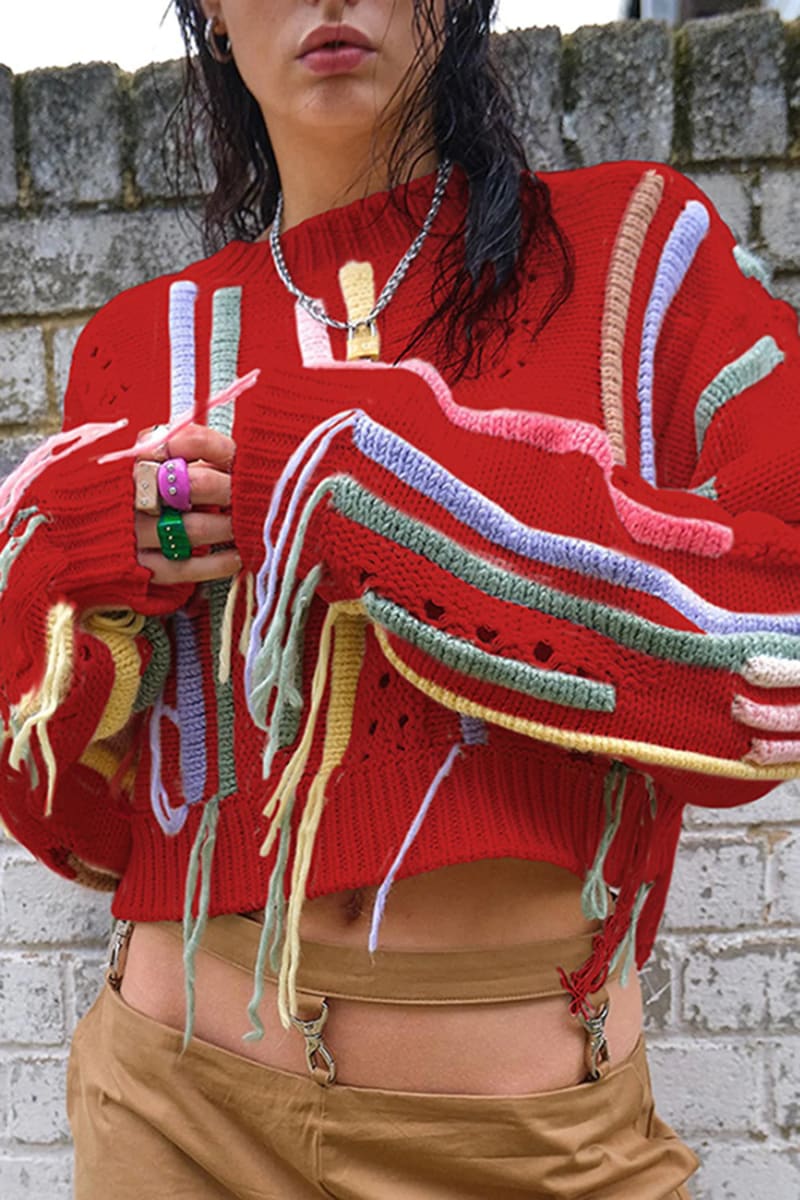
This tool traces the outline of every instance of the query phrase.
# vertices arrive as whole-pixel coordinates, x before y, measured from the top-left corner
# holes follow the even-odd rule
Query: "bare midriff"
[[[341,999],[332,1000],[325,1038],[336,1058],[339,1084],[404,1091],[469,1094],[520,1095],[575,1085],[585,1077],[585,1032],[569,1013],[567,999],[561,996],[520,1002],[437,1006],[373,1004]],[[379,937],[382,950],[442,950],[490,948],[587,934],[597,927],[582,916],[580,901],[581,883],[572,873],[548,864],[506,859],[456,865],[400,881],[392,889]],[[260,1012],[266,1030],[262,1040],[246,1043],[241,1036],[251,1028],[246,1010],[252,993],[252,975],[200,950],[196,962],[195,1037],[232,1053],[284,1071],[306,1074],[303,1038],[294,1030],[284,1031],[278,1018],[274,985],[267,983]],[[156,924],[141,923],[134,927],[121,990],[124,1002],[158,1022],[183,1030],[185,1011],[181,943]],[[307,900],[302,917],[301,936],[304,940],[352,946],[365,946],[375,888]],[[632,1052],[642,1028],[642,1000],[635,972],[624,989],[616,980],[608,984],[610,1008],[606,1029],[612,1063]]]

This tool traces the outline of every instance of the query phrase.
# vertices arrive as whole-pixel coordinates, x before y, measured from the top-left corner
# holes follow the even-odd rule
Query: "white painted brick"
[[[800,1195],[800,1160],[788,1150],[747,1143],[731,1144],[719,1143],[699,1151],[703,1164],[695,1180],[690,1183],[692,1200],[797,1200]]]
[[[0,921],[0,943],[69,943],[80,942],[107,943],[111,926],[109,895],[90,891],[61,878],[32,859],[8,862],[0,875],[0,888],[2,892],[2,917]]]
[[[797,1139],[800,1134],[800,1040],[786,1040],[769,1055],[768,1062],[773,1087],[774,1115],[776,1124],[785,1136]]]
[[[769,877],[769,909],[771,922],[794,924],[800,923],[800,835],[793,833],[784,840],[775,846],[771,859]]]
[[[671,1028],[673,1020],[673,979],[669,948],[660,940],[655,946],[650,958],[640,972],[640,978],[644,1008],[645,1029],[649,1032]]]
[[[76,1023],[82,1018],[94,1002],[104,985],[104,976],[106,964],[106,957],[86,956],[74,956],[71,966],[73,982],[75,1007],[75,1019]]]
[[[53,351],[54,386],[60,410],[63,414],[63,398],[67,386],[72,356],[76,343],[85,323],[81,322],[55,330],[52,335]]]
[[[0,478],[4,478],[8,474],[42,441],[42,435],[22,435],[6,438],[0,438]]]
[[[63,1058],[29,1058],[13,1061],[9,1071],[11,1101],[10,1105],[9,1134],[15,1141],[45,1145],[66,1141],[71,1137],[65,1105],[67,1059]]]
[[[695,1029],[710,1031],[793,1031],[800,1002],[800,945],[775,943],[737,946],[692,946],[683,973],[682,1018]]]
[[[11,1157],[0,1154],[0,1196],[5,1200],[72,1200],[72,1157],[64,1155],[41,1157]],[[109,1191],[109,1200],[113,1193]]]
[[[37,70],[26,73],[22,80],[28,113],[30,172],[33,186],[40,200],[60,204],[116,200],[121,191],[123,129],[119,87],[120,69],[108,63],[89,63],[59,69]]]
[[[57,1045],[63,1041],[66,1030],[62,981],[60,964],[49,957],[29,953],[20,955],[0,955],[0,1040],[7,1042],[19,1042],[46,1045]]]
[[[664,923],[669,928],[736,928],[760,923],[763,917],[764,901],[764,856],[761,846],[747,842],[727,843],[710,841],[706,844],[683,845],[678,855]]]
[[[175,271],[203,255],[198,233],[190,228],[189,219],[173,210],[144,210],[136,212],[86,212],[6,222],[3,229],[3,253],[0,257],[0,311],[10,315],[33,312],[45,314],[95,309],[123,290],[161,274]]]
[[[800,822],[800,786],[797,781],[791,781],[781,785],[754,802],[730,808],[720,809],[705,808],[697,806],[688,806],[686,812],[686,825],[691,828],[709,826],[769,824],[777,823]]]
[[[0,330],[0,424],[31,422],[42,419],[47,413],[48,403],[44,354],[44,341],[41,329],[34,327]]]
[[[697,184],[710,200],[739,242],[746,243],[749,235],[751,201],[747,179],[741,175],[725,172],[712,172],[696,170],[688,170],[684,173]]]
[[[690,1046],[665,1042],[651,1044],[648,1052],[657,1107],[660,1114],[683,1138],[692,1133],[763,1133],[766,1126],[762,1052],[757,1044],[728,1045],[715,1040],[711,1042],[696,1041]]]
[[[800,173],[790,170],[765,170],[762,180],[762,201],[761,218],[762,232],[771,256],[776,263],[789,267],[800,265]]]
[[[0,66],[0,208],[16,204],[17,196],[16,170],[15,161],[13,116],[13,77],[11,72],[6,66]]]

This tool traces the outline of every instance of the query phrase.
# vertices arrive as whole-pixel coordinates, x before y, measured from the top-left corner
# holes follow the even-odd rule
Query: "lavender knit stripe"
[[[644,319],[638,376],[638,390],[640,433],[640,475],[655,487],[656,483],[655,450],[653,428],[653,393],[656,349],[663,324],[670,306],[684,281],[699,248],[709,229],[710,217],[707,208],[699,201],[689,200],[674,224],[661,255]]]
[[[427,625],[401,606],[368,591],[363,598],[364,607],[370,616],[387,630],[420,649],[432,658],[466,675],[514,690],[537,699],[584,710],[610,713],[616,710],[616,691],[614,686],[555,670],[544,670],[512,658],[491,654],[467,641]]]
[[[202,801],[205,789],[207,773],[206,738],[206,720],[202,671],[193,622],[183,610],[178,610],[174,615],[178,728],[180,732],[180,753],[182,782],[185,799],[190,805]]]
[[[769,661],[800,662],[800,638],[778,634],[728,634],[720,636],[670,629],[625,610],[561,591],[492,564],[484,557],[474,554],[446,535],[386,503],[350,477],[339,476],[333,488],[334,506],[344,515],[393,543],[417,554],[462,581],[499,600],[594,630],[620,645],[649,656],[691,666],[739,672],[752,656],[773,656]]]
[[[162,696],[158,695],[154,703],[150,714],[149,725],[150,777],[149,784],[151,809],[160,827],[167,836],[175,836],[183,827],[187,818],[189,806],[185,803],[172,807],[162,777],[161,730],[162,721],[167,717],[176,725],[178,715],[164,704]]]
[[[725,365],[701,394],[695,409],[695,428],[698,457],[702,450],[706,434],[715,415],[724,405],[747,389],[767,378],[784,359],[784,355],[772,336],[763,336],[737,359]]]
[[[169,293],[169,326],[171,373],[171,392],[170,425],[184,417],[193,410],[195,403],[196,373],[195,346],[195,306],[199,287],[193,282],[181,279],[171,285]]]
[[[478,745],[487,744],[489,739],[488,734],[488,727],[485,721],[479,718],[460,714],[460,721],[462,736],[462,740],[465,745]]]
[[[356,446],[365,456],[381,465],[409,486],[439,504],[461,522],[488,540],[521,556],[623,587],[635,589],[665,602],[705,632],[727,633],[764,632],[800,633],[800,614],[758,614],[733,612],[711,604],[664,569],[594,543],[550,533],[527,526],[400,437],[362,414],[354,422],[353,435]]]

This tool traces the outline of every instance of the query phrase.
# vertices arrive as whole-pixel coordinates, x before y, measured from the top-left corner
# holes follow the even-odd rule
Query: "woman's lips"
[[[299,60],[315,73],[324,74],[346,73],[355,69],[368,59],[374,55],[375,51],[362,47],[344,43],[337,47],[327,46],[319,48],[303,55]]]

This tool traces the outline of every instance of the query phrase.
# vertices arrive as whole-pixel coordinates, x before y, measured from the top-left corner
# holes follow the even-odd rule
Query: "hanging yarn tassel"
[[[290,553],[274,613],[266,636],[262,644],[258,644],[259,632],[265,625],[264,611],[269,605],[269,595],[265,598],[265,602],[254,620],[245,668],[245,677],[248,708],[255,724],[262,729],[266,728],[266,715],[271,695],[280,669],[281,647],[285,629],[286,615],[306,532],[315,509],[331,489],[334,477],[329,477],[319,483],[306,503],[298,523],[295,539]]]
[[[300,661],[300,652],[308,610],[314,592],[322,575],[323,567],[317,564],[309,573],[299,586],[293,603],[292,616],[278,675],[278,683],[275,704],[269,721],[263,757],[262,778],[269,779],[275,755],[279,749],[295,740],[304,701],[298,683]]]
[[[227,595],[220,628],[220,642],[217,671],[217,682],[224,685],[229,682],[231,670],[232,644],[232,631],[236,605],[241,581],[242,572],[240,570],[232,579]]]
[[[207,924],[211,882],[211,873],[219,813],[219,796],[213,796],[204,806],[201,820],[190,853],[185,890],[183,924],[183,955],[186,1002],[186,1018],[183,1042],[183,1051],[187,1048],[192,1036],[195,1014],[195,958]],[[200,891],[197,918],[192,915],[193,902],[198,882],[200,878]]]
[[[648,895],[653,886],[653,882],[642,884],[638,889],[631,913],[628,929],[613,956],[610,963],[609,970],[613,972],[622,958],[622,967],[620,975],[620,980],[623,987],[627,985],[635,959],[635,954],[637,927],[641,912]]]
[[[298,831],[288,907],[286,914],[286,929],[278,978],[278,1009],[284,1028],[290,1028],[292,1011],[297,1011],[296,984],[300,958],[299,925],[316,838],[326,799],[326,788],[331,775],[341,762],[350,740],[356,692],[365,645],[366,616],[360,601],[334,603],[329,610],[322,630],[326,646],[324,663],[321,649],[314,683],[319,684],[320,667],[326,667],[331,630],[335,624],[335,637],[331,668],[331,682],[321,763],[310,787]],[[322,673],[322,688],[326,679]]]
[[[57,768],[46,724],[57,710],[67,692],[72,675],[74,648],[74,607],[69,603],[59,602],[49,610],[47,620],[47,657],[43,681],[37,692],[22,703],[19,711],[26,711],[25,719],[13,739],[8,760],[11,768],[18,771],[22,758],[29,760],[31,734],[36,731],[47,772],[47,787],[44,816],[51,817],[57,773]],[[34,705],[35,711],[27,712]]]
[[[376,952],[380,927],[383,919],[389,892],[394,882],[397,873],[414,841],[418,835],[428,811],[442,782],[450,772],[455,761],[462,750],[462,743],[457,743],[451,747],[445,760],[433,780],[393,862],[377,893],[373,908],[368,945],[370,953]]]
[[[605,920],[608,914],[609,905],[608,890],[604,876],[606,858],[621,823],[625,790],[629,769],[622,763],[613,760],[604,780],[604,803],[606,815],[606,825],[598,847],[594,862],[586,877],[581,897],[582,911],[587,920]],[[616,807],[613,805],[616,793]]]
[[[277,857],[270,879],[267,901],[264,910],[264,916],[254,970],[254,988],[247,1012],[253,1028],[243,1035],[243,1039],[249,1041],[260,1040],[264,1034],[264,1027],[258,1013],[263,997],[264,985],[264,969],[268,951],[271,969],[276,973],[279,968],[279,950],[284,930],[286,906],[284,895],[284,884],[291,836],[290,815],[282,825]]]

